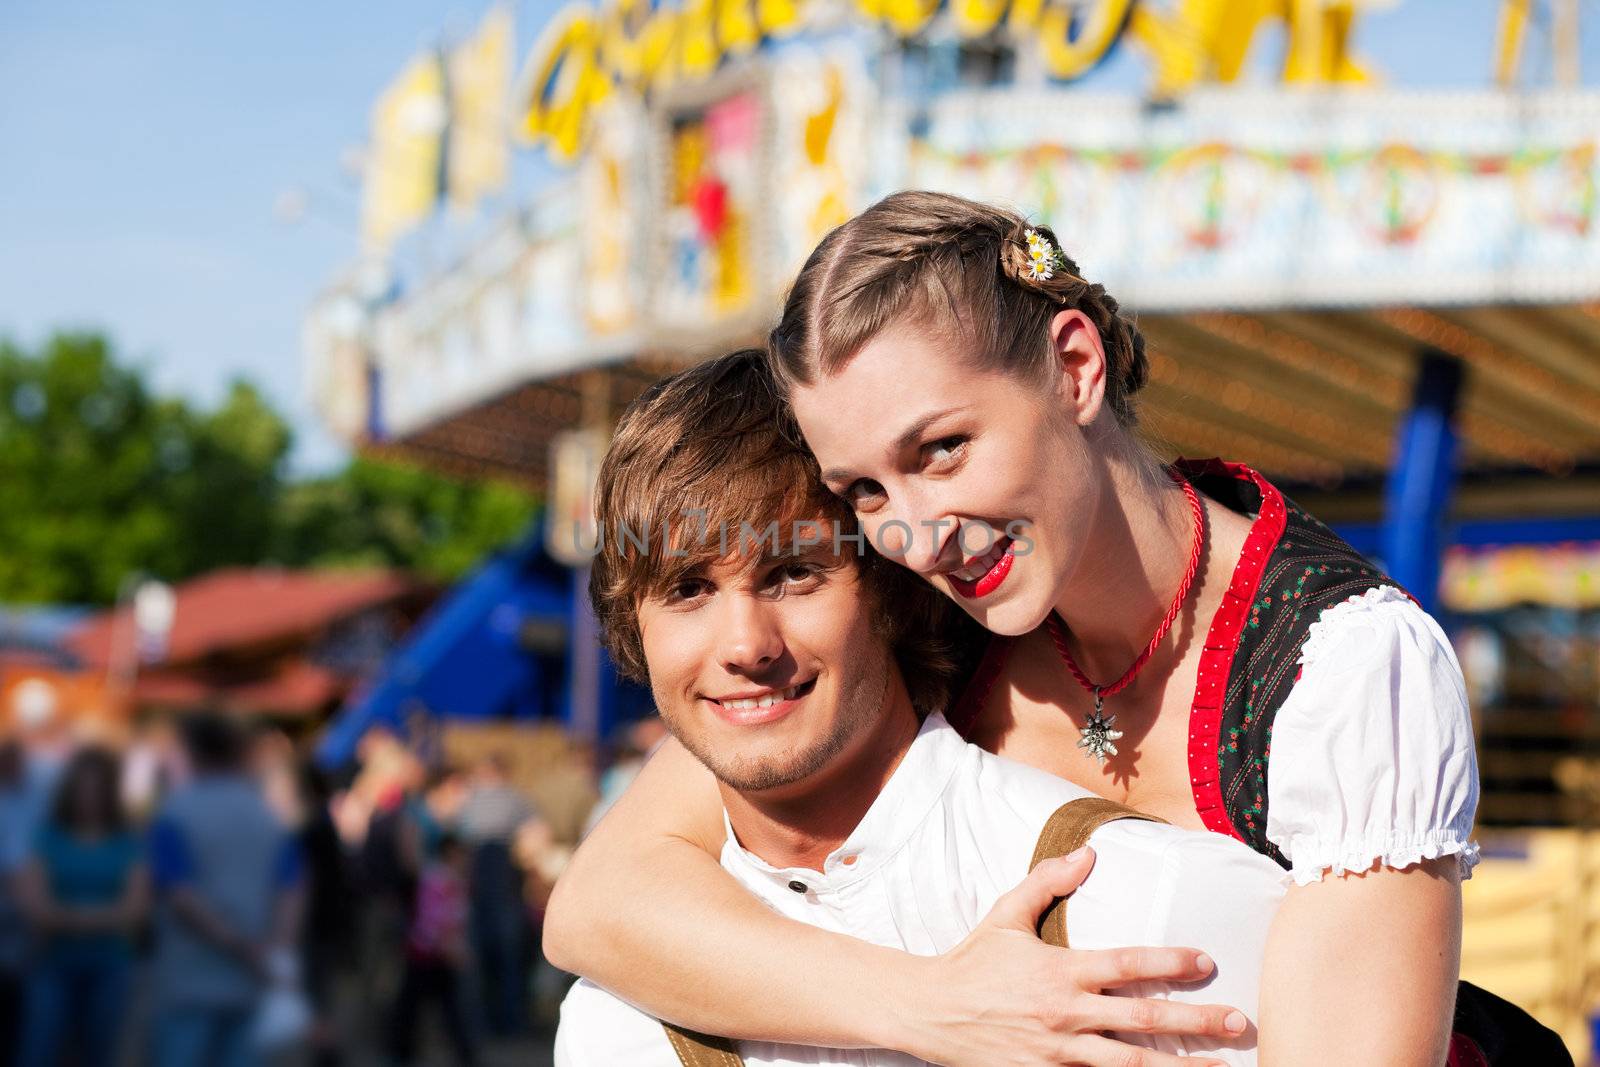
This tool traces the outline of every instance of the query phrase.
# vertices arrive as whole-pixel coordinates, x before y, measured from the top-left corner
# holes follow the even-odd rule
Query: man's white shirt
[[[774,868],[739,846],[730,824],[720,862],[738,881],[780,914],[825,929],[920,955],[942,954],[960,944],[998,899],[1026,876],[1039,833],[1056,807],[1091,793],[1052,775],[986,752],[965,742],[942,716],[932,715],[860,823],[819,872],[805,868]],[[1208,953],[1218,966],[1208,982],[1181,985],[1153,982],[1123,988],[1123,995],[1232,1006],[1244,1012],[1253,1023],[1244,1037],[1230,1043],[1155,1035],[1117,1035],[1129,1043],[1173,1053],[1201,1054],[1235,1064],[1255,1064],[1254,1035],[1262,961],[1269,927],[1287,885],[1284,870],[1240,842],[1223,835],[1125,819],[1102,826],[1090,839],[1097,857],[1094,869],[1067,907],[1069,943],[1078,950],[1150,945],[1192,947]],[[563,1003],[555,1050],[556,1067],[678,1067],[679,1062],[659,1022],[586,980],[576,983]],[[881,1050],[840,1050],[742,1040],[738,1045],[747,1065],[907,1065],[923,1062],[900,1053]]]

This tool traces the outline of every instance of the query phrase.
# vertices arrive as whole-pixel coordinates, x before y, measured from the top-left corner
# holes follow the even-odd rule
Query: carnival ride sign
[[[826,231],[893,188],[928,187],[1010,204],[1053,226],[1086,273],[1141,311],[1593,300],[1600,294],[1599,93],[1412,93],[1189,89],[1176,107],[1149,107],[1148,99],[1048,86],[951,91],[916,100],[886,94],[874,75],[872,34],[808,33],[867,18],[897,34],[1032,35],[1054,74],[1068,79],[1126,39],[1152,56],[1154,85],[1185,86],[1237,77],[1252,35],[1268,17],[1288,22],[1285,79],[1330,82],[1364,77],[1344,51],[1354,7],[1330,2],[1226,4],[1200,0],[741,0],[618,0],[609,7],[569,6],[533,54],[515,107],[528,137],[579,163],[446,272],[375,312],[370,330],[307,330],[322,365],[319,391],[350,397],[333,420],[347,436],[409,434],[513,387],[644,351],[688,353],[743,340],[759,327],[806,254]],[[725,60],[793,35],[754,61],[722,68]],[[1296,40],[1322,43],[1318,60],[1297,57]],[[1201,50],[1173,43],[1197,23]],[[1052,24],[1055,3],[1081,17]],[[1039,37],[1051,25],[1060,49]]]
[[[548,378],[645,349],[675,350],[718,342],[734,343],[761,327],[776,296],[821,235],[856,211],[867,191],[868,82],[864,64],[855,47],[801,48],[787,51],[757,77],[739,78],[693,105],[648,109],[631,99],[616,97],[597,113],[594,144],[570,179],[553,182],[520,213],[492,231],[447,272],[422,282],[373,313],[370,353],[354,342],[339,349],[327,328],[307,340],[320,352],[318,377],[332,387],[335,366],[359,373],[371,362],[384,435],[402,437],[529,380]],[[347,437],[359,437],[366,423],[352,416],[339,421]],[[780,80],[805,91],[776,91]]]
[[[1367,81],[1369,73],[1350,57],[1347,49],[1358,0],[1265,0],[1253,4],[1217,0],[983,0],[685,0],[678,6],[646,0],[612,0],[603,7],[573,2],[556,16],[534,49],[518,88],[516,133],[527,143],[543,147],[557,160],[571,160],[587,146],[594,109],[618,91],[640,95],[707,78],[729,58],[749,54],[770,40],[850,17],[883,27],[902,39],[920,35],[942,16],[962,38],[979,39],[997,35],[1037,48],[1049,77],[1064,81],[1078,79],[1098,65],[1121,39],[1131,39],[1152,61],[1151,95],[1173,96],[1203,81],[1231,82],[1240,76],[1258,30],[1269,21],[1285,25],[1288,39],[1280,74],[1285,83],[1320,84]]]
[[[1197,93],[1176,110],[1151,112],[1132,100],[1075,95],[1067,130],[1060,93],[989,92],[941,99],[928,112],[925,135],[908,144],[909,165],[894,183],[1008,202],[1052,226],[1084,270],[1140,309],[1592,299],[1600,287],[1596,136],[1600,123],[1600,95],[1509,98],[1499,93],[1411,95],[1402,109],[1388,96]]]

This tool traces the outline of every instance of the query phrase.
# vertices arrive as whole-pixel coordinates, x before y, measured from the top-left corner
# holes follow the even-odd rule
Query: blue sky
[[[338,165],[344,150],[363,141],[370,102],[415,51],[471,29],[488,2],[280,3],[251,4],[3,0],[0,13],[0,334],[32,345],[56,328],[104,328],[127,358],[146,364],[158,389],[213,403],[235,376],[260,384],[296,426],[296,470],[322,470],[340,461],[343,449],[318,425],[303,385],[300,319],[314,292],[355,253],[356,189]],[[1488,81],[1497,0],[1405,0],[1365,18],[1357,50],[1399,86],[1477,88]],[[559,0],[524,0],[516,5],[519,61]],[[1142,59],[1125,47],[1093,77],[1105,87],[1142,83]],[[1585,83],[1600,73],[1600,3],[1583,0]],[[298,225],[286,225],[273,212],[279,194],[296,187],[311,189],[315,209]],[[534,159],[518,166],[524,191],[544,169]],[[1536,46],[1527,59],[1533,72],[1550,67]]]

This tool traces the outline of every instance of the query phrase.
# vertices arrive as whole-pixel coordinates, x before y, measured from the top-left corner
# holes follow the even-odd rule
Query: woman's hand
[[[889,1036],[893,1047],[950,1067],[1006,1065],[1088,1065],[1092,1067],[1194,1067],[1203,1062],[1127,1045],[1101,1034],[1106,1031],[1237,1037],[1248,1024],[1243,1014],[1231,1008],[1105,995],[1105,991],[1147,980],[1192,981],[1208,977],[1214,965],[1197,950],[1181,948],[1131,948],[1085,952],[1046,945],[1035,933],[1041,916],[1054,899],[1075,891],[1094,865],[1093,851],[1085,848],[1067,857],[1043,862],[995,904],[983,921],[961,944],[941,957],[926,957],[925,977],[907,992],[911,1000],[896,1014],[904,1029]]]

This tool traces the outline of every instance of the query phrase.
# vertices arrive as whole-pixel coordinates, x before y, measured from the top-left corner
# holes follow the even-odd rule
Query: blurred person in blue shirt
[[[28,857],[31,827],[25,788],[25,756],[19,739],[8,738],[0,742],[0,1067],[10,1067],[15,1061],[21,1034],[21,1010],[27,931],[18,897],[22,869]]]
[[[301,894],[301,853],[291,832],[270,809],[258,784],[244,770],[245,737],[236,723],[218,715],[198,715],[183,723],[183,738],[193,772],[192,780],[172,793],[158,811],[151,833],[152,869],[157,892],[154,960],[151,985],[155,1016],[155,1064],[159,1067],[245,1067],[256,1062],[252,1031],[254,1015],[280,961],[292,959],[298,931]]]
[[[80,1065],[106,1067],[116,1061],[134,954],[134,935],[148,911],[149,883],[143,840],[130,826],[120,797],[121,761],[111,750],[88,746],[75,752],[60,777],[52,809],[35,834],[31,853],[20,874],[19,899],[35,942],[26,981],[25,1018],[19,1062],[25,1067],[51,1067],[63,1061],[63,1051],[76,1040]]]

